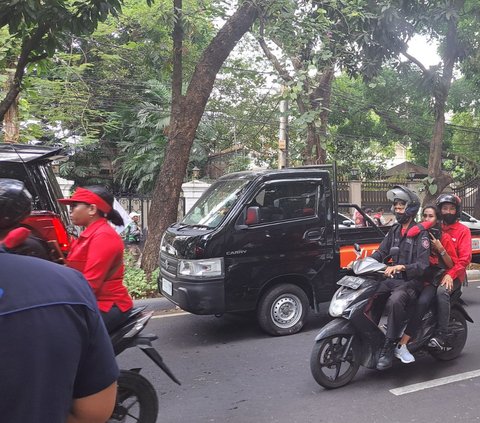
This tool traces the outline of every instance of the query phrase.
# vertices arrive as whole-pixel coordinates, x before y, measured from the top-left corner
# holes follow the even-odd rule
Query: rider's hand
[[[395,274],[406,270],[404,265],[396,265],[394,266],[389,266],[385,269],[384,274],[387,277],[393,278]]]
[[[447,274],[442,278],[441,285],[441,286],[445,286],[445,288],[449,291],[451,291],[453,288],[453,280],[451,276]]]
[[[440,253],[444,250],[444,248],[441,242],[430,233],[431,243],[432,246],[435,252]]]

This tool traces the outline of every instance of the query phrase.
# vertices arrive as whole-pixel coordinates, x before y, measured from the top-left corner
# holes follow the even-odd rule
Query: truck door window
[[[259,206],[259,223],[266,223],[294,219],[315,216],[317,215],[317,202],[318,182],[300,182],[295,181],[291,182],[282,182],[269,184],[259,191],[252,202],[249,206]]]

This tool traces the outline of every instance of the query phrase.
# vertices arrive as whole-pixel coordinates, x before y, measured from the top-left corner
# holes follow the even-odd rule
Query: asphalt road
[[[428,355],[418,356],[414,364],[405,365],[396,360],[394,367],[386,372],[361,369],[351,384],[340,389],[329,391],[317,385],[310,373],[309,360],[315,335],[325,321],[325,316],[312,316],[302,333],[286,337],[271,337],[261,332],[253,319],[236,317],[197,316],[183,313],[177,314],[163,311],[171,306],[165,299],[150,304],[159,311],[145,331],[156,333],[160,339],[154,343],[167,363],[182,382],[182,387],[173,383],[138,350],[127,351],[118,358],[121,368],[143,367],[142,373],[150,379],[157,389],[160,405],[158,422],[186,422],[190,423],[217,422],[247,423],[270,422],[284,423],[323,422],[334,423],[351,422],[367,423],[399,422],[473,422],[480,421],[480,331],[480,324],[469,324],[469,335],[465,349],[460,357],[450,362],[439,362]],[[468,311],[476,322],[480,321],[480,290],[477,283],[465,288],[463,298],[468,304]],[[403,395],[394,395],[391,390],[457,375],[459,381],[434,387],[420,386],[424,389]]]

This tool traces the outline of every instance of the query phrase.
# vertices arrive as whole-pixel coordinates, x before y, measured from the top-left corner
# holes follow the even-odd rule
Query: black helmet
[[[405,202],[406,206],[405,210],[405,214],[410,217],[415,217],[419,211],[420,205],[420,200],[418,196],[412,191],[408,188],[404,186],[396,185],[391,189],[387,192],[387,196],[388,200],[394,203],[397,199]]]
[[[0,178],[0,229],[7,229],[13,227],[27,216],[30,214],[32,206],[32,198],[25,186],[23,182],[13,179]]]
[[[436,204],[438,209],[441,210],[442,205],[446,203],[450,203],[454,205],[456,208],[456,213],[455,215],[456,219],[460,219],[462,211],[462,207],[461,200],[457,195],[448,193],[449,194],[445,193],[439,196],[436,200]]]

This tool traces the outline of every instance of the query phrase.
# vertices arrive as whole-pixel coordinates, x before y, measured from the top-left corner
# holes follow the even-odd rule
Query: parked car
[[[465,212],[462,212],[460,220],[462,224],[466,226],[471,229],[476,229],[480,230],[480,221],[472,216]]]
[[[33,209],[31,215],[20,223],[31,230],[34,235],[56,245],[65,256],[68,252],[74,232],[67,209],[56,200],[63,197],[62,193],[51,167],[52,162],[65,157],[62,153],[62,149],[57,147],[50,147],[19,144],[0,144],[0,178],[9,178],[23,181],[26,187],[33,197]]]

